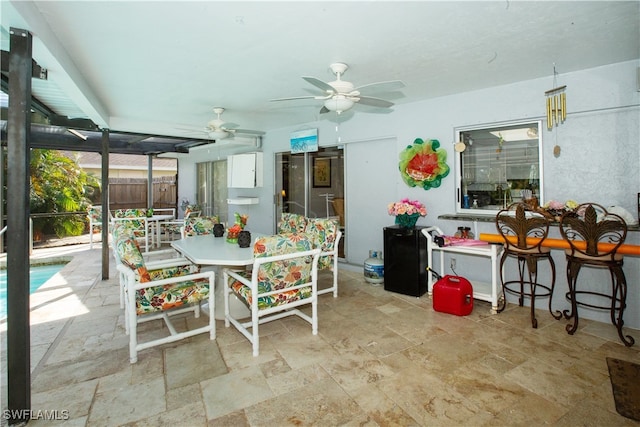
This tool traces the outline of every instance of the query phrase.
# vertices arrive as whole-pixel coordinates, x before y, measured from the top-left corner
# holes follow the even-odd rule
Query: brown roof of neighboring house
[[[109,164],[111,168],[143,169],[147,169],[148,163],[148,156],[143,155],[121,154],[109,153]],[[61,151],[65,156],[76,159],[81,167],[88,168],[100,168],[102,163],[102,157],[100,153],[90,152],[83,152]],[[153,158],[153,169],[177,170],[177,160],[168,158]]]

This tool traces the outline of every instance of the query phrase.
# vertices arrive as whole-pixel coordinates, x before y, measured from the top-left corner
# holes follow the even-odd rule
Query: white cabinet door
[[[246,154],[241,154],[229,156],[227,160],[228,176],[228,187],[233,188],[253,188],[262,186],[262,153],[244,153]]]

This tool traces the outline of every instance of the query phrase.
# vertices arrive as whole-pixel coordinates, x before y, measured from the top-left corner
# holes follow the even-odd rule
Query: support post
[[[153,198],[153,155],[149,153],[148,158],[148,173],[147,184],[148,182],[147,191],[147,208],[153,208],[154,199]]]
[[[8,424],[24,423],[30,419],[31,401],[30,349],[29,265],[29,217],[30,213],[29,200],[29,177],[31,106],[32,50],[32,35],[25,30],[10,27],[9,84],[9,100],[7,133],[8,159],[9,166],[7,181],[7,210],[12,213],[8,216],[7,243],[7,354]]]
[[[109,165],[109,130],[105,128],[102,132],[101,171],[102,191],[101,195],[102,217],[102,225],[101,229],[102,243],[102,280],[109,280],[109,247],[108,243],[109,233]]]

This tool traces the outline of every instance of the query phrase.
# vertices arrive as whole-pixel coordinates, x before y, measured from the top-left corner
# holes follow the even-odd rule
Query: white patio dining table
[[[220,272],[220,267],[224,266],[241,267],[253,264],[254,259],[253,252],[253,243],[247,248],[240,248],[237,243],[230,243],[226,241],[226,237],[216,237],[212,235],[202,235],[198,236],[193,236],[171,242],[171,246],[195,264],[203,266],[212,266],[216,271],[215,301],[216,305],[216,319],[224,319],[224,286]],[[250,314],[249,309],[237,299],[232,299],[230,310],[233,310],[235,316],[242,317],[238,314],[246,314],[247,318]],[[264,234],[256,233],[251,233],[253,242],[258,238],[264,236]]]

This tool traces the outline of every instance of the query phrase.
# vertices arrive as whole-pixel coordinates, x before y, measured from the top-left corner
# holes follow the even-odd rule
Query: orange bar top
[[[546,238],[543,243],[542,246],[560,249],[569,249],[570,245],[564,239],[550,238]],[[638,245],[623,244],[618,248],[617,253],[629,255],[640,256],[640,246]],[[480,233],[479,240],[485,241],[491,243],[503,243],[503,237],[498,234]],[[612,249],[615,245],[608,243],[600,243],[598,246],[600,250],[606,251]],[[531,244],[539,243],[540,239],[536,238],[528,238],[527,242]],[[517,238],[513,237],[508,240],[515,243]],[[581,247],[578,243],[576,246]]]

